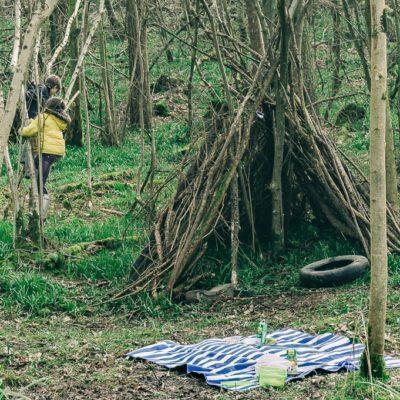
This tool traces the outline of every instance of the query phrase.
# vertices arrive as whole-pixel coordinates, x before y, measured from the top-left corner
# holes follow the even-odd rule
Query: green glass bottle
[[[266,342],[266,338],[268,327],[267,322],[264,320],[262,320],[259,324],[258,329],[257,336],[260,340],[260,346],[264,346]]]
[[[288,369],[288,375],[296,375],[299,373],[298,370],[298,366],[297,353],[296,349],[288,349],[287,352],[287,359],[290,363],[290,367]]]

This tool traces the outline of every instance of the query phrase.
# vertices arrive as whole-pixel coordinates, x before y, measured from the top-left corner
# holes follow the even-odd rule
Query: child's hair
[[[65,103],[61,98],[57,97],[52,97],[46,101],[45,105],[45,109],[56,112],[60,113],[64,113],[66,108],[66,104]]]
[[[59,90],[61,90],[61,80],[59,76],[55,75],[49,75],[45,80],[45,85],[50,89],[55,88],[53,87],[58,87]]]
[[[71,119],[68,114],[66,110],[66,104],[61,98],[57,97],[52,97],[46,101],[45,106],[44,112],[54,115],[62,120],[67,123],[68,126],[71,122]]]

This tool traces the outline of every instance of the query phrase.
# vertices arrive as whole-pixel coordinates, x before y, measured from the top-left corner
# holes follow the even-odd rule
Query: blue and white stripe
[[[128,353],[126,357],[144,359],[169,368],[175,368],[181,366],[186,366],[187,373],[196,373],[204,376],[208,384],[217,386],[232,390],[243,391],[259,387],[255,371],[256,360],[266,354],[276,354],[285,358],[288,349],[296,349],[298,355],[299,375],[288,377],[287,381],[302,378],[316,370],[335,372],[342,370],[353,371],[359,368],[360,360],[364,348],[363,344],[353,343],[348,338],[330,333],[313,336],[309,334],[291,329],[285,329],[273,333],[267,336],[274,339],[276,343],[258,348],[242,342],[253,337],[243,338],[238,343],[230,344],[223,339],[208,339],[197,344],[187,345],[181,345],[172,341],[163,341]],[[386,368],[400,368],[400,359],[395,359],[389,356],[385,356]]]

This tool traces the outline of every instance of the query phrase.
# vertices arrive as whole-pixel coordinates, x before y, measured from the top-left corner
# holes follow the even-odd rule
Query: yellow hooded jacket
[[[40,131],[40,138],[41,152],[45,154],[49,154],[63,156],[65,155],[65,141],[62,132],[67,128],[67,123],[55,115],[44,112],[31,121],[28,126],[22,128],[21,133],[22,137],[32,137],[37,136]],[[33,152],[38,153],[38,140],[35,140]]]

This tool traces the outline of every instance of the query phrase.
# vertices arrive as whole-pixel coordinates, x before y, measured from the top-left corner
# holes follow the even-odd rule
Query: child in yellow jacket
[[[36,137],[33,147],[34,155],[34,162],[36,171],[37,183],[39,189],[39,149],[42,156],[42,170],[43,194],[43,214],[46,214],[49,202],[49,197],[48,192],[45,186],[47,180],[51,169],[51,166],[63,156],[65,155],[65,142],[63,134],[71,120],[66,111],[66,107],[65,102],[61,99],[56,97],[52,97],[45,103],[45,107],[43,112],[39,114],[36,118],[30,121],[29,125],[21,129],[21,135],[27,138]]]

